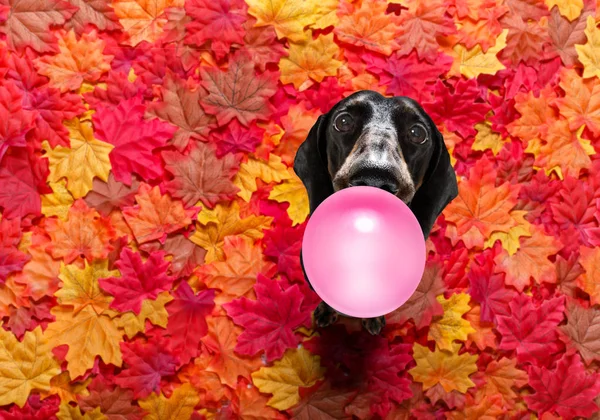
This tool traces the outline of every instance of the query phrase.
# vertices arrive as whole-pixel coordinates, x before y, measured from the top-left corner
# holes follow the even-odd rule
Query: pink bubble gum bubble
[[[416,289],[424,272],[426,257],[426,246],[421,228],[415,216],[406,204],[388,192],[374,187],[358,186],[337,191],[322,202],[313,213],[307,224],[302,243],[302,257],[306,274],[316,293],[330,306],[343,314],[360,318],[370,318],[387,314],[398,308],[410,298]]]

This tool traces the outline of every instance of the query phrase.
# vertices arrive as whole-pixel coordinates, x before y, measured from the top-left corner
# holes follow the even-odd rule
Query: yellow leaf
[[[330,26],[337,26],[339,19],[337,13],[338,5],[340,0],[320,0],[314,4],[315,23],[311,28],[318,29],[324,29]]]
[[[263,237],[263,230],[269,228],[273,218],[264,216],[251,216],[240,220],[240,208],[237,202],[233,201],[226,204],[219,203],[215,207],[209,214],[211,219],[207,220],[204,211],[199,213],[198,218],[199,223],[196,224],[196,230],[190,238],[191,241],[207,250],[205,261],[206,264],[216,261],[224,261],[223,245],[225,237],[231,235],[240,235],[245,236],[253,240],[259,239]]]
[[[61,261],[61,268],[59,278],[63,283],[61,288],[54,295],[58,298],[58,302],[62,305],[72,305],[74,314],[76,314],[87,305],[91,305],[97,313],[101,313],[107,309],[113,298],[101,290],[99,284],[98,279],[113,277],[120,277],[119,270],[108,270],[108,260],[96,260],[90,265],[87,260],[84,260],[85,267],[81,269],[75,265],[65,265]]]
[[[293,222],[293,226],[302,223],[307,217],[310,211],[308,195],[303,184],[294,173],[291,178],[274,187],[270,193],[269,199],[279,202],[288,202],[289,204],[287,211],[290,218]]]
[[[454,48],[455,56],[459,60],[454,62],[453,67],[451,71],[451,75],[458,75],[456,71],[456,65],[458,64],[460,73],[468,78],[475,78],[482,74],[494,74],[505,67],[498,59],[496,55],[506,46],[506,40],[509,29],[504,29],[498,37],[494,46],[490,48],[484,53],[480,45],[476,45],[473,49],[468,50],[464,45],[456,44]]]
[[[78,41],[73,30],[67,32],[61,29],[58,33],[58,43],[59,53],[55,55],[46,55],[34,60],[40,74],[47,76],[50,80],[49,85],[64,92],[78,90],[84,82],[95,82],[106,72],[111,68],[110,63],[113,59],[113,55],[102,55],[105,45],[103,40],[99,39],[95,30],[82,34]]]
[[[511,217],[515,220],[516,225],[512,227],[506,232],[496,231],[491,234],[490,238],[487,239],[484,244],[484,249],[491,248],[493,247],[496,240],[500,240],[504,249],[508,252],[508,255],[514,255],[518,250],[520,246],[519,237],[531,237],[530,229],[531,225],[524,217],[528,212],[519,210],[514,210],[509,213]]]
[[[153,393],[147,398],[139,400],[139,406],[148,413],[143,419],[146,420],[186,420],[190,419],[196,405],[199,403],[200,399],[195,389],[189,383],[185,383],[174,390],[170,398],[167,399],[163,394],[157,395]]]
[[[561,15],[565,17],[570,21],[572,21],[580,16],[584,5],[583,0],[544,0],[549,10],[556,6],[557,6],[559,11]]]
[[[42,213],[47,217],[57,216],[61,220],[66,221],[67,219],[69,209],[74,201],[73,197],[68,191],[66,187],[66,180],[62,179],[58,183],[49,182],[49,185],[54,192],[51,194],[46,194],[41,196],[42,209]]]
[[[258,0],[245,0],[249,7],[248,13],[258,19],[254,26],[258,27],[271,25],[275,30],[277,37],[280,39],[285,37],[291,42],[300,42],[307,39],[307,34],[304,30],[304,27],[314,24],[317,18],[322,18],[317,13],[316,0],[301,1],[295,0],[274,0],[270,1]]]
[[[51,150],[45,141],[44,148],[47,153],[50,171],[49,181],[55,182],[64,177],[68,180],[67,187],[75,199],[83,197],[92,189],[93,180],[96,176],[106,183],[111,168],[109,154],[115,146],[98,140],[94,138],[91,123],[86,121],[80,122],[77,118],[64,123],[69,131],[70,143],[70,149],[59,145]]]
[[[137,333],[145,331],[145,323],[147,319],[154,325],[166,328],[168,320],[168,313],[164,306],[174,298],[166,290],[157,296],[156,300],[146,299],[142,301],[141,310],[138,315],[130,311],[126,312],[121,315],[115,311],[114,314],[119,316],[114,319],[117,326],[125,331],[125,335],[131,340]],[[113,311],[107,311],[112,316]]]
[[[68,371],[64,371],[59,375],[52,378],[50,382],[51,388],[48,394],[53,395],[58,395],[61,401],[66,402],[78,402],[77,396],[84,397],[89,395],[87,387],[92,380],[89,376],[84,382],[72,382]]]
[[[413,356],[416,362],[417,366],[408,371],[415,381],[423,383],[423,390],[427,390],[439,383],[448,394],[453,390],[464,393],[471,387],[476,386],[468,377],[478,370],[476,363],[478,356],[465,353],[458,355],[461,344],[457,343],[452,343],[452,352],[436,349],[433,353],[425,346],[415,343],[413,347]]]
[[[319,83],[327,76],[335,76],[338,68],[341,66],[342,62],[336,59],[339,54],[339,47],[333,40],[334,35],[331,33],[327,35],[321,35],[314,41],[311,34],[305,43],[290,43],[289,52],[288,57],[281,57],[279,64],[279,68],[281,73],[280,79],[283,84],[292,83],[298,91],[302,91],[310,87],[314,82],[308,79],[311,79]]]
[[[595,18],[591,15],[587,17],[587,25],[584,32],[586,35],[587,43],[583,44],[575,44],[579,60],[584,65],[583,77],[587,78],[595,76],[600,78],[600,31],[596,26]]]
[[[506,142],[506,139],[503,139],[501,135],[492,131],[491,123],[489,121],[485,121],[482,123],[477,123],[475,126],[477,133],[475,137],[475,140],[472,146],[472,150],[479,151],[484,151],[488,149],[492,150],[494,156],[498,154]]]
[[[296,404],[300,401],[299,391],[299,387],[310,387],[318,380],[322,378],[325,372],[324,368],[320,366],[320,357],[313,355],[305,348],[301,347],[296,349],[288,349],[285,353],[282,359],[275,362],[272,367],[263,367],[258,371],[252,374],[253,383],[257,386],[261,393],[269,393],[273,394],[267,405],[280,410],[286,410]]]
[[[42,330],[39,325],[33,331],[25,333],[23,340],[19,342],[12,332],[6,331],[0,327],[0,406],[16,403],[21,409],[25,404],[32,390],[46,391],[50,390],[50,380],[61,372],[59,365],[54,358],[46,336],[42,334]]]
[[[96,407],[94,410],[88,412],[83,415],[79,407],[77,406],[74,407],[68,404],[68,402],[62,401],[57,415],[58,420],[106,420],[109,418],[102,413],[100,407]]]
[[[233,180],[233,184],[237,186],[240,190],[237,195],[247,202],[249,202],[253,192],[257,190],[256,178],[259,178],[266,183],[279,182],[290,178],[287,168],[282,162],[281,157],[270,153],[268,162],[250,157],[247,162],[241,164],[238,172]]]
[[[170,8],[184,7],[184,0],[113,0],[112,6],[121,24],[129,35],[129,40],[124,41],[123,44],[135,46],[144,41],[151,43],[156,42],[163,32],[163,27],[169,21],[164,14],[165,9]]]
[[[84,374],[86,370],[93,367],[96,356],[100,356],[104,363],[111,363],[116,366],[122,366],[122,354],[119,346],[122,336],[113,320],[109,316],[97,314],[91,306],[87,306],[75,315],[71,309],[56,305],[50,312],[56,317],[56,322],[50,323],[46,332],[50,344],[53,348],[62,345],[68,345],[69,349],[66,356],[70,373],[74,378]]]
[[[435,340],[439,348],[450,351],[454,340],[459,340],[463,341],[468,338],[468,334],[476,332],[467,320],[461,317],[471,309],[468,303],[470,299],[469,295],[464,292],[459,294],[453,294],[449,299],[445,299],[443,295],[436,296],[437,301],[443,306],[444,313],[442,318],[431,323],[428,338]]]

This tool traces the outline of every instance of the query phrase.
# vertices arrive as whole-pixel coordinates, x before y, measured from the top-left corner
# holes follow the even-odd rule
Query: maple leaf
[[[464,316],[469,322],[471,326],[475,329],[475,333],[470,333],[465,343],[467,348],[471,346],[472,343],[475,343],[478,349],[482,351],[486,349],[486,347],[497,348],[496,337],[492,329],[495,325],[491,322],[481,321],[481,305],[476,305]]]
[[[301,387],[299,390],[300,402],[292,408],[291,412],[294,419],[303,420],[338,418],[342,419],[347,417],[344,408],[350,400],[353,394],[351,391],[341,392],[340,390],[332,388],[331,383],[327,381],[319,381],[310,387]]]
[[[309,43],[299,44],[290,44],[287,57],[282,57],[279,62],[280,79],[283,84],[292,83],[297,90],[301,91],[306,89],[314,83],[313,81],[320,82],[327,76],[335,76],[342,62],[336,59],[339,55],[339,48],[333,38],[333,34],[317,36],[317,39]]]
[[[477,86],[475,79],[459,80],[454,87],[454,92],[452,95],[449,89],[438,79],[435,84],[434,97],[434,102],[425,102],[422,104],[433,120],[443,124],[449,131],[455,131],[464,138],[476,134],[475,124],[484,120],[486,115],[492,108],[486,103],[480,103],[476,102],[479,98],[481,93]],[[460,101],[457,101],[457,97],[460,97]]]
[[[461,343],[451,343],[451,352],[444,350],[437,349],[432,352],[425,346],[414,342],[413,351],[413,356],[416,362],[416,366],[408,371],[416,382],[423,382],[423,390],[426,390],[439,383],[447,393],[454,390],[464,393],[470,388],[475,385],[468,376],[477,371],[476,361],[478,356],[465,353],[458,355]]]
[[[142,262],[140,254],[133,252],[128,248],[123,248],[120,255],[120,259],[116,263],[122,277],[111,277],[99,280],[100,287],[114,296],[114,300],[110,303],[111,307],[123,312],[131,310],[136,314],[140,314],[142,301],[146,299],[155,299],[160,292],[169,290],[175,278],[165,274],[169,263],[164,258],[164,252],[151,252],[146,262]]]
[[[67,221],[52,219],[46,219],[46,231],[52,240],[47,249],[54,258],[63,258],[68,265],[79,258],[84,258],[91,262],[95,259],[104,259],[112,249],[111,240],[115,238],[115,233],[111,225],[94,210],[87,207],[84,201],[80,199],[75,201],[69,211]]]
[[[212,359],[206,369],[207,371],[217,373],[222,383],[231,387],[235,387],[240,376],[250,380],[250,374],[258,369],[262,364],[260,357],[250,357],[239,355],[233,352],[237,343],[237,339],[242,332],[242,328],[238,327],[226,316],[216,316],[207,319],[208,329],[208,334],[200,340],[208,348],[213,355]]]
[[[441,36],[448,36],[457,32],[454,21],[443,13],[439,13],[440,10],[445,10],[442,0],[438,0],[426,3],[417,2],[409,4],[406,13],[402,13],[398,21],[398,25],[402,28],[400,36],[395,40],[400,47],[396,53],[400,55],[407,55],[414,49],[420,59],[433,63],[437,57],[438,42],[436,41],[436,37]]]
[[[46,194],[41,196],[42,210],[42,214],[47,217],[57,216],[61,220],[66,221],[68,216],[68,212],[74,201],[73,197],[68,191],[66,187],[67,181],[63,179],[56,183],[49,182],[48,184],[52,190],[52,194]]]
[[[215,118],[211,115],[207,114],[200,105],[200,101],[207,96],[206,91],[200,86],[194,83],[190,79],[186,81],[168,69],[161,88],[161,100],[153,102],[148,105],[147,114],[155,116],[178,127],[178,129],[173,136],[172,143],[180,152],[187,148],[190,139],[205,140],[215,124]]]
[[[252,123],[249,128],[243,126],[235,119],[230,121],[223,131],[212,133],[212,138],[216,143],[217,149],[216,154],[217,158],[221,159],[228,154],[247,153],[253,153],[261,142],[263,138],[263,131],[258,127],[256,123]]]
[[[445,350],[452,351],[452,342],[455,340],[466,340],[469,333],[476,332],[470,325],[469,322],[462,317],[463,314],[470,310],[468,303],[470,299],[470,295],[463,293],[458,294],[453,294],[449,299],[445,299],[443,295],[437,296],[437,301],[441,304],[444,311],[442,319],[432,321],[428,335],[428,339],[435,340],[439,348]]]
[[[399,18],[392,13],[388,14],[385,13],[388,7],[388,3],[383,1],[373,1],[375,2],[362,3],[359,8],[355,9],[352,14],[346,14],[340,19],[339,24],[335,27],[334,32],[340,41],[380,53],[386,56],[391,55],[393,51],[401,47],[394,39],[402,33],[402,28],[399,22]]]
[[[586,40],[586,36],[584,31],[586,27],[587,16],[594,14],[594,8],[588,3],[584,8],[581,14],[575,19],[570,21],[561,15],[557,6],[551,9],[551,14],[548,20],[548,29],[549,35],[556,50],[561,59],[562,63],[566,66],[571,66],[575,64],[578,56],[575,47],[576,44],[585,44]]]
[[[529,284],[532,277],[539,285],[543,282],[555,283],[555,268],[552,262],[547,258],[557,253],[561,249],[560,242],[552,236],[545,235],[543,231],[536,226],[532,226],[531,230],[532,236],[522,238],[520,247],[514,255],[509,256],[505,251],[495,257],[496,271],[507,273],[505,279],[506,284],[514,286],[518,291],[522,292]]]
[[[525,141],[539,137],[546,138],[551,122],[555,120],[557,116],[555,110],[550,106],[556,98],[556,94],[549,86],[540,92],[539,98],[535,97],[532,92],[520,93],[515,96],[515,107],[521,116],[512,122],[507,126],[507,130],[512,136],[519,137]]]
[[[120,273],[115,270],[112,271],[108,270],[108,260],[96,260],[90,266],[86,259],[84,270],[72,265],[65,265],[61,263],[59,279],[63,282],[62,287],[54,294],[58,299],[59,304],[73,306],[73,313],[77,314],[80,310],[90,304],[97,313],[101,313],[108,308],[109,304],[112,299],[101,291],[99,286],[98,279],[106,277],[118,275]]]
[[[58,276],[60,268],[60,262],[52,258],[50,254],[45,251],[46,246],[50,240],[45,241],[47,242],[37,243],[28,247],[27,252],[31,255],[31,259],[27,262],[20,273],[13,276],[15,283],[25,286],[30,297],[34,300],[39,300],[46,296],[52,296],[55,291],[59,288],[59,281]]]
[[[192,223],[192,219],[195,215],[197,210],[191,209],[186,211],[180,201],[173,201],[169,195],[161,195],[159,186],[151,187],[148,184],[142,183],[135,197],[137,202],[137,206],[124,208],[122,213],[127,223],[133,232],[138,243],[141,244],[158,239],[162,244],[166,239],[168,234],[183,229]]]
[[[164,13],[166,8],[173,7],[184,7],[184,2],[180,0],[163,0],[155,2],[150,2],[146,0],[113,0],[112,5],[117,16],[126,33],[129,35],[129,39],[123,43],[135,47],[143,41],[153,43],[158,40],[163,31],[163,27],[167,20]]]
[[[198,216],[199,220],[196,231],[189,239],[196,244],[207,250],[205,261],[210,263],[216,260],[223,261],[224,257],[223,253],[224,237],[234,235],[241,235],[249,238],[253,240],[259,239],[263,236],[262,229],[268,229],[273,218],[262,216],[251,216],[241,219],[239,204],[235,201],[231,201],[226,208],[223,204],[216,204],[215,209],[208,212],[205,208]]]
[[[556,327],[562,321],[565,302],[564,296],[557,297],[546,300],[538,307],[534,306],[531,299],[526,294],[518,294],[509,304],[511,312],[508,316],[499,314],[495,317],[498,324],[497,328],[502,337],[498,348],[502,350],[516,350],[519,362],[525,362],[546,357],[557,351],[556,342],[557,331]]]
[[[430,324],[433,317],[443,315],[443,308],[436,298],[443,293],[444,289],[441,272],[442,268],[438,262],[428,261],[425,267],[424,273],[420,282],[412,296],[398,309],[386,316],[386,323],[393,324],[402,324],[409,319],[414,319],[416,329],[420,329]]]
[[[562,0],[547,0],[546,4],[550,10],[555,6],[556,6],[560,13],[570,21],[572,21],[578,17],[579,17],[581,13],[584,6],[583,0],[572,0],[568,1]]]
[[[23,109],[22,104],[23,100],[23,96],[15,83],[9,82],[4,86],[0,86],[0,115],[4,121],[0,125],[0,163],[9,146],[16,147],[26,147],[26,134],[33,128],[34,114]]]
[[[600,379],[597,373],[588,374],[578,354],[569,355],[565,354],[558,362],[554,370],[550,370],[544,367],[530,366],[528,372],[530,380],[530,386],[537,392],[523,397],[530,408],[535,411],[541,416],[545,412],[555,412],[565,418],[573,418],[578,416],[589,417],[599,409],[593,400],[600,392]]]
[[[112,56],[102,54],[105,44],[103,40],[99,39],[95,30],[81,35],[79,41],[72,30],[67,32],[63,30],[58,32],[58,42],[59,54],[51,56],[47,55],[34,60],[39,73],[46,76],[50,79],[49,86],[59,89],[62,93],[79,89],[84,82],[92,83],[97,81],[101,76],[111,68],[110,63]]]
[[[21,240],[22,234],[20,227],[20,219],[17,218],[10,220],[4,218],[0,220],[0,283],[4,283],[7,279],[8,275],[12,273],[21,271],[26,263],[32,258],[16,248]]]
[[[58,0],[43,0],[32,3],[26,0],[7,0],[10,7],[10,13],[5,23],[0,27],[0,31],[7,35],[9,47],[14,50],[23,49],[27,46],[32,48],[39,53],[50,52],[56,52],[55,41],[55,37],[50,30],[50,25],[62,25],[76,12],[77,8],[64,1]]]
[[[66,0],[78,9],[68,21],[64,24],[65,29],[74,29],[77,34],[82,34],[86,28],[86,25],[92,24],[101,31],[109,31],[118,29],[117,21],[117,17],[108,0]]]
[[[479,377],[484,378],[485,384],[477,390],[479,395],[489,398],[499,394],[507,406],[513,406],[515,401],[518,396],[513,389],[513,387],[518,388],[525,386],[528,382],[528,377],[526,372],[517,368],[517,360],[502,357],[498,361],[494,360],[487,365],[484,372],[478,372],[474,377],[475,381]]]
[[[217,261],[200,266],[195,272],[201,282],[205,284],[210,288],[219,290],[215,300],[216,304],[221,305],[241,297],[252,299],[256,298],[253,287],[258,274],[262,273],[267,277],[273,277],[277,267],[271,262],[265,260],[260,248],[253,246],[252,241],[246,238],[235,236],[229,236],[224,239],[223,252],[225,257],[225,261]]]
[[[135,199],[135,195],[138,190],[140,183],[138,179],[134,177],[130,186],[124,184],[115,180],[113,173],[110,173],[106,182],[104,182],[99,179],[94,179],[92,186],[92,190],[85,196],[84,200],[90,208],[95,208],[101,214],[108,217],[113,210],[129,207],[134,205]]]
[[[156,300],[143,299],[140,312],[137,316],[134,312],[128,311],[122,314],[115,312],[116,317],[114,319],[119,328],[123,329],[126,336],[130,339],[140,332],[145,332],[147,319],[151,324],[166,328],[168,321],[168,313],[164,306],[174,298],[166,291],[158,294]],[[110,308],[106,313],[112,316]]]
[[[196,205],[200,201],[209,208],[213,208],[217,202],[233,199],[239,189],[232,183],[232,179],[239,167],[239,163],[233,155],[228,155],[220,159],[217,158],[215,146],[204,143],[195,143],[187,156],[177,152],[166,151],[162,153],[166,170],[174,175],[174,179],[166,183],[166,189],[174,196],[182,199],[188,207]]]
[[[160,394],[160,383],[162,377],[172,375],[176,373],[177,360],[174,356],[166,352],[164,348],[158,348],[156,343],[148,343],[142,344],[138,339],[130,343],[121,343],[121,350],[126,367],[115,377],[115,381],[120,387],[132,389],[134,394],[135,399],[148,397],[152,393]]]
[[[600,323],[600,310],[593,307],[589,308],[585,308],[570,300],[567,304],[566,316],[568,321],[566,325],[559,326],[559,337],[570,349],[572,353],[578,351],[587,365],[591,363],[595,360],[600,360],[600,341],[597,336]]]
[[[115,387],[113,390],[109,389],[93,389],[88,396],[80,397],[78,402],[80,407],[87,412],[99,408],[102,413],[110,420],[141,420],[144,413],[140,406],[132,405],[133,395],[132,391]]]
[[[50,311],[56,318],[56,322],[50,323],[46,331],[50,345],[54,347],[65,345],[70,346],[66,355],[69,372],[74,379],[93,367],[96,356],[100,356],[104,363],[111,363],[116,366],[121,366],[122,358],[119,344],[122,335],[111,318],[102,314],[97,314],[91,306],[87,306],[75,315],[71,308],[56,306]]]
[[[493,248],[496,241],[498,240],[502,243],[502,248],[507,252],[509,256],[513,256],[521,247],[520,240],[521,237],[531,237],[531,224],[524,217],[530,213],[523,210],[514,210],[510,212],[511,217],[515,220],[516,225],[511,228],[506,232],[495,232],[491,234],[489,239],[485,243],[485,248]]]
[[[264,350],[267,362],[281,358],[286,349],[294,347],[298,344],[300,338],[294,335],[294,330],[301,326],[310,327],[311,323],[311,312],[301,312],[301,304],[303,296],[297,285],[286,288],[276,281],[259,274],[254,287],[257,299],[253,300],[243,297],[226,304],[223,307],[236,324],[245,327],[244,332],[239,336],[235,350],[239,354],[252,356]]]
[[[167,399],[162,393],[158,396],[153,394],[146,398],[139,401],[139,406],[148,413],[143,419],[150,420],[175,419],[184,419],[191,418],[194,408],[199,402],[199,398],[197,393],[189,383],[185,383],[173,390],[171,397]]]
[[[273,27],[254,27],[257,20],[249,16],[244,25],[245,33],[243,43],[245,48],[250,54],[258,70],[264,72],[268,63],[277,63],[285,51],[283,45],[276,42],[276,34]]]
[[[474,238],[464,243],[470,248],[476,244],[482,248],[483,241],[495,231],[506,231],[517,224],[509,214],[510,210],[516,205],[517,190],[507,182],[495,187],[496,172],[491,161],[486,156],[476,162],[475,166],[471,169],[469,179],[459,182],[459,196],[445,208],[445,219],[456,226],[458,235],[470,234]]]
[[[482,74],[495,74],[500,70],[505,69],[505,66],[498,60],[497,55],[502,49],[506,47],[506,38],[509,31],[505,29],[497,38],[494,46],[490,48],[484,53],[481,46],[477,45],[473,48],[468,50],[463,46],[459,44],[455,45],[453,49],[455,53],[459,58],[459,61],[455,61],[452,69],[448,75],[457,75],[459,73],[469,78],[475,78]]]
[[[597,51],[600,44],[600,31],[596,26],[595,18],[591,15],[587,15],[586,28],[584,32],[588,41],[584,45],[575,44],[575,47],[579,60],[584,67],[583,76],[585,78],[596,76],[600,77],[600,57]]]
[[[83,197],[92,189],[93,178],[97,177],[103,181],[107,181],[110,169],[109,154],[114,147],[110,144],[96,140],[93,135],[91,122],[75,119],[64,123],[69,131],[70,143],[70,148],[59,146],[52,150],[45,144],[46,156],[49,161],[50,175],[47,179],[52,182],[57,182],[63,177],[67,179],[67,189],[75,199]]]
[[[46,391],[50,390],[50,379],[60,373],[60,367],[53,357],[48,346],[48,337],[42,333],[41,327],[36,327],[32,332],[26,332],[22,341],[18,341],[12,333],[0,328],[0,360],[2,368],[0,368],[0,406],[15,403],[23,409],[31,390]]]
[[[186,364],[193,358],[198,356],[200,340],[206,335],[208,331],[206,317],[212,312],[214,305],[214,290],[208,289],[195,294],[187,282],[183,281],[174,293],[174,300],[169,303],[166,307],[169,314],[169,319],[166,334],[170,335],[169,341],[169,345],[178,356],[181,364]]]
[[[241,164],[239,169],[234,178],[233,182],[239,189],[237,195],[247,202],[249,202],[253,192],[257,191],[256,178],[260,178],[264,183],[278,183],[291,178],[291,174],[283,163],[281,157],[270,153],[268,163],[260,159],[249,157],[247,161]]]
[[[74,407],[63,401],[60,405],[59,410],[57,414],[57,418],[61,419],[80,420],[104,420],[105,416],[100,412],[100,408],[97,408],[83,415],[79,407],[78,406]]]
[[[243,126],[248,126],[250,122],[256,119],[266,119],[270,113],[268,98],[276,92],[276,84],[271,75],[266,73],[258,76],[254,71],[254,65],[247,52],[240,50],[230,58],[227,71],[223,72],[217,68],[200,67],[200,72],[203,86],[208,90],[209,95],[200,102],[205,111],[210,114],[215,115],[219,125],[225,125],[235,117]]]
[[[88,378],[86,381],[71,383],[72,382],[68,371],[63,371],[62,373],[52,378],[50,382],[51,386],[50,394],[54,394],[60,397],[63,402],[77,402],[77,395],[88,396],[87,388],[93,378]]]
[[[526,64],[534,65],[541,55],[543,58],[543,50],[550,41],[548,36],[547,29],[543,26],[546,21],[544,18],[540,24],[536,21],[528,21],[523,17],[518,15],[508,14],[503,17],[501,21],[504,28],[508,29],[507,44],[506,48],[502,51],[501,56],[502,59],[510,60],[512,63],[517,64],[522,61]]]
[[[317,17],[315,7],[318,3],[311,1],[303,2],[299,4],[293,0],[279,0],[268,2],[264,2],[260,0],[247,0],[249,14],[256,18],[255,28],[269,25],[273,27],[279,39],[286,38],[291,42],[298,43],[308,38],[304,28],[314,23]]]
[[[178,236],[168,237],[164,244],[163,249],[166,253],[173,256],[169,270],[176,278],[189,276],[197,266],[202,266],[206,255],[206,250],[196,245],[183,235],[176,235]]]
[[[155,119],[147,122],[143,118],[146,106],[142,104],[142,96],[136,96],[121,102],[118,106],[114,107],[100,105],[92,117],[96,135],[99,139],[115,146],[109,156],[115,179],[131,186],[132,173],[135,172],[147,180],[159,177],[163,174],[159,157],[152,154],[153,149],[164,146],[176,130],[174,126]]]
[[[572,69],[562,69],[560,75],[560,86],[566,93],[565,97],[556,99],[554,103],[558,105],[560,114],[568,120],[570,131],[578,130],[582,125],[586,125],[595,135],[600,135],[600,101],[597,96],[600,95],[600,84],[587,82],[582,78]]]
[[[294,349],[288,349],[281,360],[275,361],[272,366],[266,367],[262,367],[257,371],[252,374],[253,383],[257,386],[261,393],[268,393],[273,394],[267,405],[280,410],[285,410],[294,406],[300,401],[299,390],[300,387],[309,387],[315,384],[318,380],[322,379],[325,369],[321,367],[319,356],[312,355],[309,351],[302,347]]]
[[[210,39],[211,43],[211,48],[219,59],[228,53],[232,44],[243,44],[243,34],[242,25],[246,20],[248,7],[242,0],[228,1],[223,1],[194,0],[185,4],[185,8],[187,15],[191,17],[192,21],[186,25],[187,34],[186,39],[188,43],[200,46]]]
[[[292,226],[299,224],[304,222],[308,216],[310,211],[308,196],[304,185],[295,173],[294,174],[290,168],[290,179],[284,181],[274,187],[269,195],[269,199],[279,202],[285,202],[289,203],[287,210],[288,215],[292,221]]]

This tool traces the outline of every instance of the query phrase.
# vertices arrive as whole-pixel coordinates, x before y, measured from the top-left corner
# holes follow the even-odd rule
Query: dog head
[[[294,161],[294,170],[302,181],[308,193],[311,214],[323,200],[338,190],[354,186],[365,185],[383,189],[398,197],[410,207],[418,220],[426,239],[437,218],[450,201],[458,195],[456,176],[450,161],[450,157],[441,134],[434,123],[417,102],[407,97],[395,97],[387,98],[376,92],[367,90],[357,92],[340,101],[327,113],[320,116],[310,131],[307,138],[299,148]]]

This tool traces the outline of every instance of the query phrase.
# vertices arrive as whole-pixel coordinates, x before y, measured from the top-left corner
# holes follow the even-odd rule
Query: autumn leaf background
[[[324,419],[546,419],[600,418],[600,97],[600,3],[589,0],[157,0],[0,0],[0,417],[4,419]],[[440,215],[427,242],[427,264],[421,283],[408,302],[388,316],[381,336],[369,336],[357,320],[345,318],[327,329],[316,329],[311,314],[321,299],[305,284],[298,256],[309,210],[307,193],[293,170],[294,155],[318,117],[347,95],[362,89],[419,100],[444,136],[458,178],[459,195]]]

